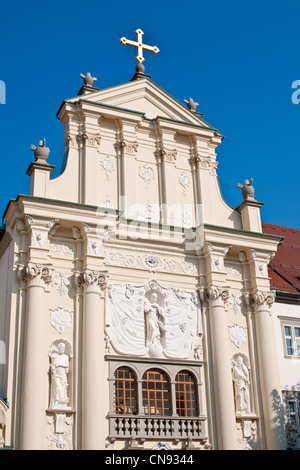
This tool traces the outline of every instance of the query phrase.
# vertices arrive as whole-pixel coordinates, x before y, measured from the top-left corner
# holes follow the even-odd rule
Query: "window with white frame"
[[[285,355],[289,357],[300,357],[300,322],[293,321],[289,321],[285,320],[286,321],[282,321],[284,344]]]

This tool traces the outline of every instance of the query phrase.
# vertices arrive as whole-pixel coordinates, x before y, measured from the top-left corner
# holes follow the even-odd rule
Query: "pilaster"
[[[264,425],[265,435],[265,439],[267,450],[282,450],[286,449],[286,440],[283,432],[284,428],[284,421],[280,377],[276,353],[277,347],[275,339],[274,326],[271,309],[275,298],[274,292],[268,290],[256,288],[251,292],[244,293],[244,300],[247,306],[254,312],[255,332],[256,336],[257,356],[261,400],[262,406],[262,417]]]
[[[26,312],[24,338],[23,365],[22,387],[21,400],[22,401],[21,412],[20,450],[39,450],[44,448],[44,441],[45,411],[47,404],[44,398],[48,396],[47,389],[47,377],[45,373],[46,367],[43,358],[47,357],[45,353],[46,334],[45,327],[45,289],[52,279],[52,265],[47,264],[35,263],[30,261],[25,265],[18,266],[18,275],[21,282],[27,286]]]
[[[93,113],[88,113],[86,109],[84,115],[84,121],[80,123],[77,136],[77,142],[80,155],[81,181],[80,187],[81,189],[81,201],[86,204],[94,205],[97,200],[98,167],[99,153],[99,149],[101,141],[101,137],[99,131],[98,116]]]
[[[85,268],[82,271],[76,274],[76,285],[83,290],[83,314],[82,337],[82,450],[101,450],[103,447],[105,431],[103,425],[105,421],[104,393],[103,380],[106,372],[103,365],[104,349],[104,302],[103,293],[106,287],[107,281],[107,272]]]
[[[216,425],[217,445],[219,450],[232,450],[237,447],[236,436],[236,429],[234,400],[231,371],[231,363],[227,335],[227,326],[225,308],[225,303],[229,297],[229,288],[210,283],[206,288],[200,288],[199,293],[201,301],[208,304],[209,310],[209,326],[211,343],[212,385]]]
[[[228,325],[226,314],[225,305],[229,298],[229,288],[226,284],[226,272],[224,266],[224,260],[231,247],[205,241],[203,248],[203,252],[206,268],[206,285],[200,288],[199,293],[203,305],[207,305],[209,314],[208,319],[211,353],[211,389],[213,392],[213,405],[216,427],[215,431],[217,438],[217,449],[230,450],[237,448],[234,399],[231,370],[231,360],[228,339]]]
[[[164,125],[164,123],[158,120],[156,129],[157,135],[157,142],[158,150],[156,151],[156,155],[160,171],[160,180],[161,188],[160,186],[161,201],[160,201],[163,211],[162,216],[163,218],[162,223],[169,225],[174,225],[178,224],[178,214],[176,190],[176,175],[175,162],[177,157],[177,153],[175,141],[175,137],[176,131]]]
[[[118,150],[118,159],[119,163],[118,168],[119,194],[119,210],[123,211],[125,216],[129,218],[135,218],[136,214],[129,212],[129,208],[136,206],[137,196],[137,192],[135,180],[136,168],[136,153],[138,149],[138,145],[136,133],[136,128],[140,121],[140,117],[132,115],[130,119],[122,119],[119,123],[120,127],[118,140],[116,146]]]

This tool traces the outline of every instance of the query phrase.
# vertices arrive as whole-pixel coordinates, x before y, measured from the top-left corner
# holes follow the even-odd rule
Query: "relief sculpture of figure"
[[[164,334],[166,331],[165,325],[164,327],[165,319],[163,309],[158,302],[158,296],[154,291],[150,296],[149,301],[147,301],[144,308],[146,325],[146,346],[153,351],[155,347],[158,353],[161,349],[161,344],[164,340]]]
[[[50,372],[51,370],[51,392],[50,407],[54,409],[59,408],[66,408],[69,401],[67,393],[68,385],[67,376],[69,372],[69,358],[67,354],[65,354],[65,344],[61,341],[57,346],[57,351],[52,351],[50,355],[51,361]]]
[[[240,356],[238,356],[235,364],[232,371],[232,377],[235,384],[235,389],[236,411],[237,415],[241,416],[242,415],[247,415],[252,414],[250,409],[249,380],[249,373],[247,368],[243,361],[243,358]]]

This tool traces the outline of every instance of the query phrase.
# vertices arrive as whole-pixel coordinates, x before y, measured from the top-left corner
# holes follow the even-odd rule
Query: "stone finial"
[[[36,162],[42,163],[46,163],[46,161],[49,155],[50,149],[44,145],[47,143],[45,137],[44,139],[39,141],[39,144],[37,148],[35,145],[31,145],[30,149],[33,151],[34,151],[34,155],[36,160]]]
[[[93,83],[98,80],[97,79],[96,77],[92,77],[90,73],[89,72],[85,75],[81,73],[80,76],[84,81],[84,85],[87,86],[93,86]]]
[[[187,103],[187,106],[190,110],[195,112],[197,107],[200,104],[196,102],[193,102],[195,101],[191,98],[189,98],[189,100],[184,99],[184,102]]]
[[[241,189],[242,195],[245,201],[249,200],[251,201],[255,201],[254,196],[254,188],[252,184],[253,184],[253,180],[251,177],[250,181],[246,179],[244,181],[244,185],[243,185],[239,183],[238,182],[237,187]]]

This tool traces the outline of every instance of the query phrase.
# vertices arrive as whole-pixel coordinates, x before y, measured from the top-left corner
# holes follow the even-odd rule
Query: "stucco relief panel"
[[[188,358],[199,346],[202,338],[200,301],[196,292],[189,292],[173,288],[162,287],[154,279],[144,285],[122,284],[109,284],[106,300],[106,346],[112,346],[117,353],[127,355],[134,355],[143,356],[149,354],[150,357]]]
[[[166,254],[157,254],[149,250],[149,252],[143,251],[136,251],[124,253],[119,250],[111,250],[107,249],[105,253],[105,264],[109,265],[134,268],[146,270],[150,272],[166,272],[189,275],[197,275],[198,270],[196,261],[192,257],[188,259],[182,256],[172,257]]]

